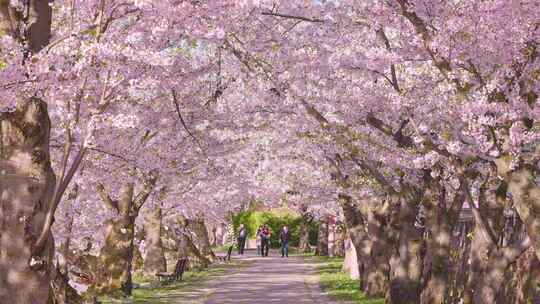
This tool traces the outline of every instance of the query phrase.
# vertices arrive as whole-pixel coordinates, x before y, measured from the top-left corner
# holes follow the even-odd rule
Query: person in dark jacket
[[[242,255],[243,255],[244,251],[245,244],[247,236],[247,231],[243,224],[240,224],[239,228],[238,237],[238,253]]]
[[[270,240],[271,232],[270,228],[265,224],[262,229],[261,232],[261,250],[262,256],[268,256],[269,248],[269,244]]]
[[[290,231],[289,231],[287,226],[284,226],[281,231],[280,236],[281,249],[282,257],[288,257],[288,250],[290,238]]]

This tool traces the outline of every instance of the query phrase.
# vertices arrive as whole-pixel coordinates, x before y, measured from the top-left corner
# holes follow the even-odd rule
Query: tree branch
[[[396,65],[392,64],[390,66],[392,79],[390,80],[388,77],[384,76],[398,93],[402,91],[401,90],[398,83],[395,66]],[[386,48],[389,53],[391,50],[391,46],[388,38],[385,33],[383,28],[379,28],[376,32],[383,42]]]
[[[173,89],[172,88],[171,92],[173,99],[172,99],[175,106],[178,117],[181,123],[188,134],[197,142],[198,142],[197,139],[191,132],[188,128],[181,114],[180,109],[179,103],[176,95],[176,91]]]
[[[388,181],[380,171],[367,161],[355,158],[353,158],[353,161],[360,167],[365,170],[369,172],[369,173],[380,185],[387,193],[387,194],[392,195],[398,194],[397,192]]]
[[[512,263],[525,251],[532,245],[532,241],[528,234],[522,241],[517,244],[502,249],[502,253],[505,259],[511,263]]]
[[[284,18],[288,19],[292,19],[309,22],[316,23],[323,23],[326,21],[322,19],[303,17],[305,16],[297,16],[285,14],[283,14],[275,12],[263,12],[260,14],[267,16],[272,16]]]
[[[466,180],[465,179],[461,182],[466,183],[465,188],[466,194],[469,200],[475,223],[479,228],[482,233],[483,237],[497,247],[497,243],[496,238],[494,234],[491,230],[484,217],[480,214],[479,209],[475,206],[473,198]]]
[[[89,149],[89,150],[104,154],[117,158],[137,168],[139,168],[134,161],[131,160],[121,155],[103,150],[99,148],[92,147],[87,149]]]
[[[136,211],[138,212],[145,202],[151,193],[155,186],[158,178],[158,174],[156,170],[152,170],[149,174],[148,178],[145,180],[143,188],[135,198],[133,204]]]
[[[111,199],[104,187],[100,182],[96,187],[96,189],[100,197],[107,207],[114,210],[119,214],[119,210],[118,201],[114,200]]]
[[[87,149],[85,147],[81,147],[66,175],[63,179],[58,181],[59,185],[53,196],[52,201],[46,215],[44,224],[42,228],[41,232],[32,249],[33,255],[39,254],[42,250],[48,238],[52,225],[54,221],[54,215],[57,209],[63,195],[67,187],[75,174],[81,163],[84,158]]]
[[[409,136],[403,135],[403,130],[407,124],[408,124],[409,120],[404,120],[401,124],[399,128],[395,133],[392,131],[392,127],[386,124],[381,120],[377,118],[371,113],[369,113],[366,118],[366,122],[373,127],[377,129],[397,142],[399,147],[406,148],[410,148],[414,147],[413,139]]]

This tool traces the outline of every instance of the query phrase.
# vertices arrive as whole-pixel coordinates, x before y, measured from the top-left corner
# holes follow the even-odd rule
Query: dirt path
[[[221,282],[213,281],[211,291],[204,303],[209,304],[248,303],[252,304],[277,303],[305,304],[312,303],[332,303],[319,289],[317,280],[318,276],[315,272],[315,265],[311,263],[305,257],[296,257],[282,258],[275,251],[271,257],[260,257],[249,254],[239,259],[251,262],[250,266],[244,268],[240,271],[222,278]]]

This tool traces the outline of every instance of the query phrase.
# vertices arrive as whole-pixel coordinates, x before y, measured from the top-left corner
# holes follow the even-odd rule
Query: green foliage
[[[342,271],[343,258],[337,257],[332,258],[326,257],[314,257],[320,264],[317,268],[320,275],[320,285],[331,297],[345,301],[352,301],[359,304],[384,304],[384,299],[380,298],[372,299],[367,298],[363,292],[359,288],[359,281],[357,280],[351,279],[348,273]]]
[[[290,213],[282,212],[245,211],[233,216],[233,226],[236,235],[240,224],[244,224],[248,232],[248,236],[251,238],[255,238],[256,231],[261,225],[266,224],[270,227],[272,234],[270,240],[270,245],[273,249],[279,247],[279,233],[284,225],[288,226],[291,233],[291,237],[290,246],[298,246],[300,227],[302,221],[302,217]],[[318,227],[315,223],[310,226],[310,244],[316,244],[317,238]]]

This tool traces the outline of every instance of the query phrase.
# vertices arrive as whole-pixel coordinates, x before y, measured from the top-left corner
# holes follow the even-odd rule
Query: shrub
[[[236,235],[240,224],[244,224],[250,238],[255,238],[256,231],[261,225],[266,224],[268,225],[272,232],[270,240],[270,247],[275,248],[279,247],[279,233],[284,225],[288,226],[291,233],[291,237],[290,246],[298,246],[299,240],[299,234],[302,217],[289,214],[278,214],[274,212],[250,211],[244,211],[233,216],[233,226]],[[310,227],[309,231],[310,233],[310,244],[316,244],[318,227],[314,222]]]

